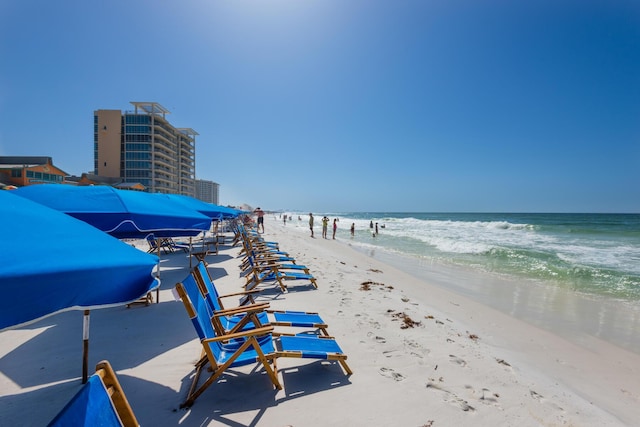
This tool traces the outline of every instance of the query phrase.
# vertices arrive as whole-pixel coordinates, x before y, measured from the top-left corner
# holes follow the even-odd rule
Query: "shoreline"
[[[285,390],[275,391],[264,374],[255,372],[252,366],[237,368],[206,390],[189,410],[178,409],[201,349],[182,303],[174,299],[172,287],[188,274],[189,258],[182,253],[161,256],[160,304],[131,308],[119,307],[91,311],[90,367],[104,358],[110,361],[141,425],[166,426],[293,426],[360,425],[381,426],[516,425],[520,427],[546,425],[616,426],[632,425],[640,416],[640,387],[637,383],[638,355],[597,345],[591,352],[552,334],[434,284],[432,280],[422,280],[380,260],[354,250],[346,240],[315,239],[266,220],[264,239],[276,241],[300,263],[308,266],[318,282],[318,289],[289,280],[287,294],[267,286],[259,299],[277,309],[318,311],[346,354],[354,374],[346,377],[338,365],[295,359],[278,359],[278,370]],[[9,424],[25,424],[46,425],[79,388],[82,311],[54,315],[27,327],[6,331],[0,336],[0,417]],[[209,270],[221,293],[239,292],[243,283],[238,266],[239,247],[223,247],[218,255],[208,255]]]
[[[518,311],[527,304],[520,301],[521,307],[514,307],[516,312],[509,312],[501,301],[494,305],[482,300],[478,301],[473,293],[461,286],[451,289],[452,281],[472,278],[482,285],[503,281],[513,285],[516,279],[509,280],[454,266],[448,268],[438,265],[429,269],[418,266],[418,260],[387,252],[354,247],[347,239],[338,239],[332,242],[342,244],[352,251],[394,270],[394,275],[406,275],[411,284],[405,292],[410,291],[415,298],[428,306],[442,310],[442,314],[464,324],[465,329],[473,330],[497,351],[504,351],[527,366],[526,372],[543,377],[552,382],[559,380],[573,392],[595,405],[625,420],[624,413],[631,414],[624,422],[633,425],[640,415],[640,411],[633,406],[640,403],[640,388],[635,380],[640,362],[640,354],[597,337],[583,333],[576,333],[576,328],[562,323],[561,317],[557,317],[552,321],[538,317],[535,311],[524,316]],[[581,425],[591,425],[592,420],[583,420]],[[544,289],[534,289],[531,293],[544,293]],[[509,290],[500,289],[499,293],[508,294]],[[433,302],[433,296],[437,294],[437,302]],[[553,328],[553,321],[560,322]],[[598,301],[587,300],[597,305]],[[531,323],[540,319],[540,324]],[[299,233],[307,238],[307,233]]]
[[[571,290],[529,279],[522,279],[480,271],[453,264],[448,265],[437,261],[425,262],[415,258],[382,250],[376,252],[349,244],[354,250],[393,266],[410,274],[415,278],[470,299],[552,333],[576,344],[580,344],[579,337],[583,336],[604,341],[611,345],[640,356],[640,340],[636,335],[640,329],[640,306],[633,302],[616,300],[602,296],[577,293]]]

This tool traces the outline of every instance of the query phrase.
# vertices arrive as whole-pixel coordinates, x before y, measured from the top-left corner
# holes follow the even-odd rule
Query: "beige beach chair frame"
[[[108,361],[102,360],[96,366],[96,374],[100,376],[107,390],[119,416],[122,422],[124,427],[139,427],[139,424],[122,388],[118,380],[115,372]]]

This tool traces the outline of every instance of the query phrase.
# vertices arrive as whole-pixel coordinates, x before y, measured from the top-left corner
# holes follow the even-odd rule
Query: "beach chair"
[[[264,326],[268,326],[268,319],[265,312],[269,307],[269,303],[253,304],[248,304],[238,307],[227,309],[219,307],[213,297],[207,291],[198,276],[192,272],[180,282],[191,301],[197,301],[202,298],[205,302],[205,307],[211,324],[218,335],[226,335],[248,329],[256,329]]]
[[[257,248],[270,249],[270,250],[279,251],[279,243],[274,241],[265,241],[263,237],[256,232],[247,231],[246,228],[240,225],[239,228],[238,235],[239,237],[238,242],[243,244],[243,248],[241,249],[240,254],[244,253],[246,250],[248,244]]]
[[[276,360],[280,357],[307,358],[339,362],[347,375],[353,374],[346,362],[347,357],[332,337],[318,336],[302,336],[275,334],[272,326],[261,327],[232,334],[220,335],[216,333],[209,316],[208,304],[202,296],[195,295],[192,302],[182,283],[178,283],[175,288],[182,301],[200,340],[207,363],[196,364],[196,371],[193,376],[186,400],[179,407],[190,407],[202,393],[228,370],[237,367],[255,364],[261,364],[275,388],[283,389],[277,377]],[[200,375],[207,365],[212,374],[199,386]],[[225,343],[234,343],[226,346]]]
[[[295,328],[301,328],[314,331],[325,336],[329,336],[326,323],[317,312],[269,309],[268,303],[261,313],[256,313],[259,325],[255,325],[253,321],[242,323],[244,314],[241,312],[231,316],[227,315],[220,324],[219,333],[231,333],[239,331],[240,327],[245,328],[255,326],[264,326],[268,325],[280,327]],[[257,305],[253,296],[260,290],[247,291],[224,295],[220,295],[207,269],[206,263],[201,262],[191,271],[200,292],[209,305],[212,313],[229,313],[229,309],[223,305],[223,299],[234,297],[240,297],[239,304],[235,308],[245,307],[249,304],[253,307],[263,307],[262,303]],[[221,316],[215,319],[220,320]]]
[[[96,365],[96,371],[76,394],[48,425],[50,427],[61,427],[100,426],[109,427],[113,426],[138,427],[139,424],[117,379],[116,375],[108,361],[102,361]]]
[[[307,274],[310,274],[309,270],[306,266],[297,264],[295,259],[291,257],[265,254],[259,255],[255,255],[251,251],[244,259],[240,266],[241,273],[246,276],[251,270],[256,270],[260,271],[274,266],[282,269],[303,271]]]
[[[290,256],[287,252],[274,249],[275,248],[260,248],[250,243],[242,243],[245,250],[238,255],[242,259],[241,268],[245,270],[248,266],[248,258],[252,258],[255,260],[274,260],[282,262],[290,262],[295,264],[295,258]]]
[[[283,293],[288,291],[285,281],[294,280],[301,280],[308,281],[314,288],[318,288],[316,279],[312,274],[305,272],[302,273],[282,268],[272,264],[267,268],[257,269],[253,269],[249,274],[245,276],[247,280],[244,286],[245,291],[253,290],[262,284],[266,283],[273,284],[278,284]]]
[[[177,242],[171,238],[167,238],[167,244],[174,253],[177,250],[181,250],[186,253],[190,252],[192,248],[191,244],[187,242]]]
[[[174,252],[174,249],[168,239],[158,239],[153,235],[148,235],[146,238],[149,248],[146,253],[158,253],[158,249],[159,250],[166,254]]]

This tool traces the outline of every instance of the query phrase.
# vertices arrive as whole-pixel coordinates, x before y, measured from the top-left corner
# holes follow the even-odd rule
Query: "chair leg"
[[[339,362],[346,373],[348,375],[352,375],[353,373],[353,372],[347,364],[345,359],[340,359]]]
[[[196,389],[202,370],[207,364],[198,362],[195,375],[189,390],[187,398],[179,407],[181,408],[191,407],[197,398],[212,384],[221,376],[240,354],[245,351],[248,347],[253,346],[257,353],[259,359],[273,384],[278,390],[282,390],[282,386],[277,377],[277,372],[275,356],[266,356],[261,349],[255,337],[248,338],[236,352],[234,357],[230,358],[225,364],[217,366],[210,365],[213,370],[211,375],[201,386]]]

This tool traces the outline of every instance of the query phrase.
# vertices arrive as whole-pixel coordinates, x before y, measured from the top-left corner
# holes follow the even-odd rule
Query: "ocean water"
[[[422,264],[434,262],[461,266],[497,275],[570,290],[582,294],[632,302],[640,302],[640,214],[615,214],[429,213],[341,212],[316,213],[315,232],[320,236],[322,215],[338,219],[337,238],[348,239],[352,245],[364,250],[381,250],[411,258]],[[294,217],[287,225],[308,229],[308,213],[286,213]],[[351,238],[349,228],[355,223],[355,234]],[[378,234],[374,236],[376,222],[378,226]],[[372,221],[375,228],[369,228]]]
[[[338,218],[337,237],[354,248],[431,283],[473,299],[586,347],[596,349],[605,341],[618,347],[640,354],[640,214],[581,214],[417,213],[361,212],[328,212],[315,214],[315,237],[321,237],[321,217]],[[291,212],[292,219],[285,227],[308,234],[308,213]],[[355,224],[355,235],[350,236],[350,225]],[[282,222],[282,214],[273,218]],[[378,234],[374,235],[377,222]]]

